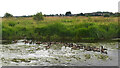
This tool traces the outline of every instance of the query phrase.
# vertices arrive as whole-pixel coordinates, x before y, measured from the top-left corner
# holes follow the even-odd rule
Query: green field
[[[24,39],[26,37],[27,39],[43,41],[74,41],[78,42],[83,41],[89,41],[102,40],[106,40],[118,37],[120,37],[119,35],[120,33],[120,28],[118,28],[118,18],[116,17],[110,17],[94,16],[88,17],[82,16],[76,17],[72,16],[74,17],[44,17],[44,20],[40,21],[34,21],[32,17],[28,17],[12,18],[3,18],[2,25],[2,39],[5,40],[13,40]]]

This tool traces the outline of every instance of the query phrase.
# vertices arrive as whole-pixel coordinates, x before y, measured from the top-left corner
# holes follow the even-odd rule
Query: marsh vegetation
[[[120,33],[120,30],[118,26],[118,21],[117,17],[97,17],[91,16],[93,17],[87,17],[83,16],[75,17],[71,16],[73,17],[44,17],[44,20],[40,21],[34,21],[32,17],[28,17],[24,18],[25,17],[15,18],[3,18],[2,26],[3,40],[13,40],[24,39],[24,38],[32,40],[47,41],[72,41],[76,42],[85,41],[105,40],[109,40],[110,39],[119,37]]]

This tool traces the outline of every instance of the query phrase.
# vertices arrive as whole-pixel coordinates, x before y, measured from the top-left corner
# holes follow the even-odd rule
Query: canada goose
[[[16,43],[18,42],[18,40],[14,40],[11,42]]]
[[[93,48],[93,51],[96,52],[100,52],[100,48]]]
[[[54,42],[49,42],[52,44],[57,44]]]
[[[76,46],[77,49],[80,49],[80,46]]]
[[[77,49],[77,47],[78,46],[74,45],[73,44],[72,49]]]
[[[60,42],[56,42],[56,44],[60,44]]]
[[[37,43],[36,41],[36,44],[40,44],[42,43],[38,41]]]
[[[42,42],[43,45],[47,45],[49,43],[45,42]]]
[[[108,50],[102,46],[101,45],[101,49],[106,50]]]
[[[92,51],[91,47],[89,46],[85,46],[84,50],[91,51]]]
[[[68,46],[68,43],[64,43],[64,46]]]
[[[103,53],[107,54],[107,49],[102,46],[101,47],[101,53]]]
[[[29,41],[25,40],[24,41],[25,44],[29,43]]]
[[[49,46],[45,46],[46,49],[49,49],[51,47]]]
[[[34,41],[30,41],[29,44],[32,44],[33,42]]]
[[[53,44],[50,42],[49,41],[48,46],[51,46]]]
[[[69,46],[65,44],[64,44],[65,48]]]
[[[50,43],[46,46],[44,47],[47,49],[49,49],[51,45],[51,43]]]
[[[101,53],[103,53],[107,54],[107,51],[102,49],[101,48]]]
[[[73,47],[73,43],[69,43],[69,45],[68,43],[69,47]]]
[[[83,49],[85,47],[82,45],[78,48]]]
[[[84,47],[85,46],[81,46],[77,45],[76,48],[79,49],[83,49]]]

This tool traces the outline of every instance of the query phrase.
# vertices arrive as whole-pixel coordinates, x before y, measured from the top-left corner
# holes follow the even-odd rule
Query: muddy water
[[[52,45],[50,49],[46,49],[45,46],[47,45],[39,44],[41,45],[31,44],[25,44],[21,42],[17,42],[19,43],[11,44],[6,44],[0,45],[0,64],[9,66],[16,66],[20,65],[21,66],[29,66],[27,65],[34,66],[47,66],[45,65],[50,66],[56,65],[67,66],[72,66],[70,65],[75,66],[118,66],[118,49],[117,51],[118,43],[116,42],[111,42],[105,43],[107,42],[93,43],[79,43],[84,45],[87,46],[95,46],[100,47],[101,45],[108,49],[108,54],[101,54],[100,52],[86,51],[82,49],[75,50],[70,48],[71,47],[66,47],[61,44],[53,45]],[[77,44],[79,44],[78,42]]]

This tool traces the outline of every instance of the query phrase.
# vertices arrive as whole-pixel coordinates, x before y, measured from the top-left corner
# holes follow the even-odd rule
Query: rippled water
[[[74,66],[102,66],[100,65],[105,66],[118,66],[118,50],[116,49],[118,45],[118,43],[117,42],[113,42],[103,43],[104,42],[98,43],[80,43],[80,44],[92,46],[96,46],[98,47],[102,45],[103,46],[108,49],[108,54],[101,54],[100,52],[86,51],[82,49],[75,50],[70,48],[71,47],[66,47],[61,44],[56,45],[52,45],[50,49],[45,49],[47,48],[43,47],[47,45],[39,44],[41,45],[29,44],[25,44],[21,42],[19,42],[15,44],[10,44],[4,45],[6,44],[0,45],[0,64],[10,66],[12,66],[10,65],[14,66],[18,65],[23,66],[29,65],[34,66],[47,66],[45,65],[49,66],[56,65],[69,66],[73,65],[72,66],[76,65]]]

